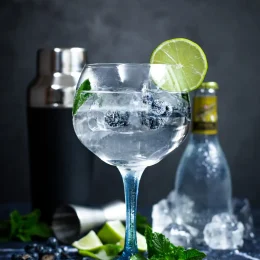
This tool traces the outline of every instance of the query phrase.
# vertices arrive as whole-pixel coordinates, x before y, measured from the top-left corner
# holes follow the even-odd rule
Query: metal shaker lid
[[[58,72],[65,74],[69,74],[81,71],[87,60],[87,53],[86,49],[77,47],[71,48],[64,48],[42,49],[37,50],[37,67],[39,75],[49,75]]]

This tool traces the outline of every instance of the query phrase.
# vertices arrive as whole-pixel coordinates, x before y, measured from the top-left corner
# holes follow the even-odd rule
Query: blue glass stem
[[[136,221],[137,203],[139,184],[141,176],[145,168],[130,168],[132,169],[122,167],[118,167],[123,179],[124,185],[125,198],[126,208],[126,224],[125,245],[124,250],[121,259],[130,259],[130,255],[131,256],[135,254],[138,253],[136,234]]]

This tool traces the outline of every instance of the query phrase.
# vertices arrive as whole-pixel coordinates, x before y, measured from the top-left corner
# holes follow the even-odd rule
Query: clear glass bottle
[[[175,183],[175,188],[177,200],[177,207],[187,207],[183,214],[176,217],[178,220],[198,229],[200,235],[202,235],[203,228],[207,223],[211,221],[213,215],[223,212],[232,212],[232,185],[229,167],[225,155],[219,142],[217,126],[218,119],[217,108],[217,97],[216,92],[219,85],[215,82],[204,82],[201,86],[195,93],[193,100],[192,123],[192,133],[190,134],[189,141],[177,169],[177,173]]]

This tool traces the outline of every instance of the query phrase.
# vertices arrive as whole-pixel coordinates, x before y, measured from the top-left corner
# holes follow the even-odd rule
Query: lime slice
[[[87,99],[91,94],[92,93],[87,93],[84,91],[89,91],[91,88],[90,81],[87,79],[82,83],[76,92],[74,99],[73,107],[72,110],[72,114],[75,115],[80,106],[84,104]]]
[[[91,252],[95,251],[102,247],[103,245],[100,239],[95,232],[96,231],[91,230],[88,234],[79,240],[72,243],[73,244],[71,245],[80,250],[87,250]]]
[[[162,67],[162,69],[154,67],[151,68],[151,75],[154,81],[159,88],[169,91],[178,92],[189,92],[199,87],[203,81],[206,75],[208,69],[208,65],[205,53],[204,52],[199,45],[192,41],[184,38],[176,38],[165,41],[158,46],[153,52],[150,59],[150,64],[169,64],[173,66]]]
[[[124,241],[125,237],[125,227],[122,222],[117,220],[112,220],[114,221],[107,221],[97,234],[103,243],[124,243],[121,241]],[[138,250],[143,252],[147,250],[147,246],[145,237],[144,236],[137,232],[137,242]]]

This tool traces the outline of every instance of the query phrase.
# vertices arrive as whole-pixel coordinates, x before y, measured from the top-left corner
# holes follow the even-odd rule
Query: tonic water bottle
[[[205,225],[210,221],[214,215],[223,212],[232,213],[232,187],[230,171],[225,155],[219,142],[217,124],[218,120],[217,109],[217,97],[216,92],[218,89],[218,84],[215,82],[204,82],[196,91],[193,100],[192,123],[192,133],[190,134],[189,141],[183,154],[178,167],[176,176],[175,185],[177,212],[177,220],[190,226],[195,227],[198,232],[198,238],[201,236]],[[178,207],[181,209],[179,212]]]

